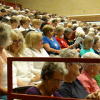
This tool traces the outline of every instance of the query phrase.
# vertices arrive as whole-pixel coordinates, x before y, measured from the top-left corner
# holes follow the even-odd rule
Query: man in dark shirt
[[[60,89],[58,90],[60,95],[64,97],[78,98],[85,98],[88,94],[84,87],[82,85],[79,81],[79,80],[76,79],[76,80],[71,83],[65,82],[61,85]]]
[[[79,64],[77,63],[66,63],[66,67],[68,70],[68,74],[65,75],[64,80],[64,81],[58,90],[59,94],[63,97],[78,98],[83,98],[87,97],[88,93],[87,92],[83,86],[77,78],[78,75],[79,77],[80,72],[80,68],[81,68]],[[60,52],[60,56],[66,58],[78,58],[79,56],[79,54],[76,50],[72,49],[65,49]]]

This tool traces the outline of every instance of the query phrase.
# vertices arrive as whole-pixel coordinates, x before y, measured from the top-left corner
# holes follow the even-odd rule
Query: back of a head
[[[89,53],[85,53],[81,58],[85,58],[96,59],[100,59],[100,56],[92,52],[87,52]],[[94,66],[99,65],[100,68],[100,64],[98,63],[94,63],[90,62],[92,63],[83,63],[84,70],[89,70],[93,67],[91,66],[96,67]]]
[[[73,49],[69,49],[68,48],[61,50],[61,51],[59,55],[64,58],[78,58],[79,56],[79,52],[78,54],[77,50]]]
[[[93,43],[94,41],[93,37],[87,35],[84,39],[83,42],[83,47],[86,48],[87,48],[89,44]]]
[[[96,58],[100,59],[100,56],[92,52],[87,52],[89,53],[85,53],[82,57],[83,58]]]

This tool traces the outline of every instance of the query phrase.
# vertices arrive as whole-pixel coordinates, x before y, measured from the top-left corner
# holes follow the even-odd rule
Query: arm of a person
[[[7,94],[7,89],[2,87],[2,82],[1,84],[2,80],[2,75],[3,69],[1,65],[2,65],[1,60],[0,63],[0,94]]]
[[[97,92],[94,92],[90,94],[85,98],[87,99],[91,99],[100,100],[100,91],[95,91]]]
[[[20,86],[26,86],[30,83],[26,82],[25,82],[19,79],[17,79],[17,85]]]
[[[58,53],[59,55],[60,51],[61,50],[57,50],[50,47],[48,43],[47,43],[43,44],[43,45],[46,50],[46,51],[56,53]]]
[[[40,79],[40,74],[38,73],[34,73],[35,75],[36,76],[32,78],[30,83],[33,82],[41,80]]]

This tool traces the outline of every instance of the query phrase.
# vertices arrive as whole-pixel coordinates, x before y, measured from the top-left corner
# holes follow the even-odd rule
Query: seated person
[[[40,80],[40,78],[37,72],[35,71],[34,70],[33,62],[21,61],[15,61],[13,62],[13,66],[17,67],[16,68],[16,72],[17,82],[18,87],[23,86],[25,86],[33,84],[33,82]],[[23,53],[25,48],[25,44],[23,36],[20,32],[15,32],[14,30],[11,34],[11,38],[12,42],[7,48],[8,52],[14,57],[26,57]]]
[[[78,77],[78,79],[87,91],[88,93],[92,93],[98,90],[100,90],[100,89],[97,83],[94,78],[94,77],[100,73],[100,64],[94,63],[84,63],[83,66],[84,67],[82,72]],[[96,58],[100,59],[100,56],[94,53],[90,52],[87,53],[82,56],[82,58]]]
[[[95,93],[96,93],[97,97],[96,95],[95,98],[100,97],[97,93],[100,93],[100,91],[98,92],[95,92],[91,94],[92,95],[87,95],[89,94],[86,89],[78,79],[77,77],[78,77],[80,73],[79,69],[81,68],[79,64],[77,63],[66,63],[66,67],[67,67],[69,73],[65,75],[64,80],[64,81],[58,90],[57,90],[62,97],[73,98],[85,98],[89,96],[90,99],[94,94],[95,96]],[[61,51],[60,56],[66,58],[78,58],[79,56],[78,52],[76,50],[72,49],[65,49]]]
[[[11,55],[7,52],[5,48],[10,44],[11,40],[10,39],[11,27],[9,25],[2,23],[0,23],[0,99],[3,100],[1,99],[6,99],[6,96],[3,96],[7,94],[7,57],[11,57]],[[17,68],[13,67],[13,88],[17,87],[16,76],[16,69]]]
[[[43,35],[44,33],[43,40],[43,46],[46,50],[48,53],[49,54],[51,54],[56,55],[60,53],[60,49],[61,49],[59,44],[57,40],[55,39],[54,34],[54,27],[50,25],[45,25],[43,28]]]
[[[81,56],[88,52],[94,52],[93,47],[92,49],[94,41],[93,37],[89,36],[86,36],[83,41],[82,47],[80,51],[80,56]]]
[[[28,94],[38,95],[49,96],[53,96],[51,95],[56,96],[61,96],[59,94],[55,92],[57,88],[58,89],[60,85],[60,84],[63,79],[65,74],[67,74],[68,71],[67,70],[64,63],[58,62],[46,62],[43,67],[41,73],[41,83],[36,86],[34,86],[30,88],[25,92]]]
[[[43,47],[42,38],[42,34],[40,32],[36,32],[32,31],[30,32],[26,35],[25,40],[27,48],[24,49],[24,54],[29,57],[49,57],[48,53],[46,51]],[[44,62],[34,62],[34,70],[40,74],[41,70],[43,66]]]

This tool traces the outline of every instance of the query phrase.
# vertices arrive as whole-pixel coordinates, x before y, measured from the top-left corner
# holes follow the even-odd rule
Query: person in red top
[[[82,66],[84,66],[84,70],[82,72],[78,77],[78,79],[85,88],[86,89],[88,93],[92,93],[97,91],[100,90],[100,88],[97,83],[95,79],[94,78],[98,73],[99,75],[100,69],[100,64],[94,63],[87,63],[89,64],[86,63]],[[94,53],[90,52],[87,53],[82,56],[82,58],[96,58],[100,59],[100,56]]]
[[[64,38],[63,39],[64,29],[62,26],[58,26],[57,28],[56,26],[55,32],[55,34],[56,32],[55,37],[59,44],[61,48],[61,49],[68,48],[74,48],[77,44],[68,45],[68,44]]]
[[[60,45],[60,46],[63,50],[63,48],[68,48],[68,46],[69,46],[63,38],[64,28],[60,26],[56,27],[56,31],[55,29],[56,33],[56,37],[55,35],[56,39]]]

